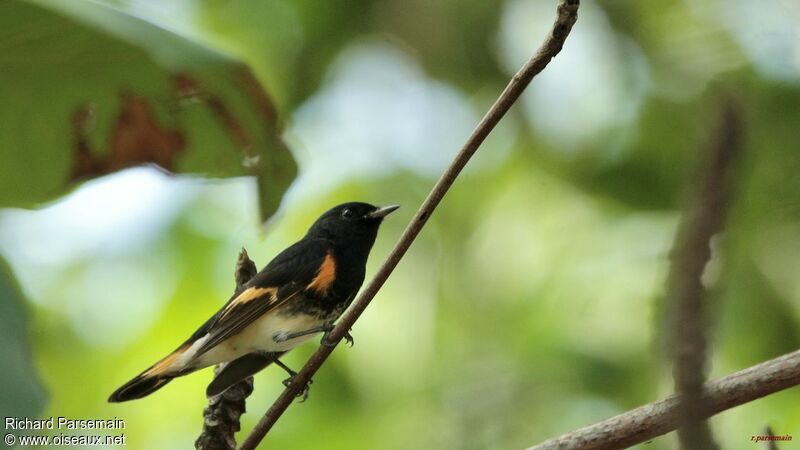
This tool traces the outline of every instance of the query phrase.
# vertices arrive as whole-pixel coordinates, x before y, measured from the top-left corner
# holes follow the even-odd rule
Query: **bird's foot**
[[[336,345],[329,340],[330,333],[333,327],[331,323],[331,329],[325,332],[321,340],[321,344],[328,347],[332,347]],[[354,343],[354,339],[349,331],[344,334],[343,338],[347,343],[349,347],[353,347]]]
[[[350,332],[349,331],[345,332],[345,333],[343,337],[346,342],[348,345],[348,346],[352,348],[354,345],[354,339]]]
[[[301,397],[300,403],[304,402],[308,399],[311,385],[314,381],[310,378],[308,381],[296,395],[296,397]],[[285,387],[291,387],[295,382],[296,377],[298,373],[293,373],[290,377],[286,379],[282,382]]]
[[[289,378],[283,380],[282,384],[287,388],[291,386],[296,378],[297,373],[282,362],[277,358],[274,359],[275,364],[279,366],[289,374]],[[309,380],[302,389],[296,396],[301,398],[300,403],[306,401],[309,395],[310,387],[314,380]]]

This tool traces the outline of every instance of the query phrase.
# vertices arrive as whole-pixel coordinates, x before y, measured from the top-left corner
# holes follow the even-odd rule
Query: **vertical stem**
[[[696,183],[680,225],[673,250],[673,260],[667,285],[668,331],[673,361],[673,373],[676,390],[681,396],[680,411],[681,426],[678,433],[682,448],[689,450],[712,450],[719,449],[704,418],[708,406],[703,397],[703,386],[706,379],[708,310],[705,290],[701,280],[703,272],[711,256],[711,238],[722,230],[730,195],[733,167],[741,146],[741,121],[738,110],[729,102],[724,105],[720,115],[719,123],[703,156]]]
[[[200,450],[235,450],[236,446],[234,435],[240,428],[240,416],[246,411],[245,404],[246,398],[253,392],[253,377],[251,376],[232,386],[221,394],[208,399],[208,405],[203,412],[204,419],[202,432],[195,442],[195,449]],[[235,267],[235,278],[236,286],[234,296],[244,290],[244,286],[257,272],[256,264],[248,257],[246,250],[242,248]],[[214,369],[215,377],[225,364],[219,364]]]

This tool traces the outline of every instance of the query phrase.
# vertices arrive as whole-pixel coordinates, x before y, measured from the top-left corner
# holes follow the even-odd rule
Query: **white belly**
[[[196,342],[176,360],[175,366],[180,367],[190,364],[195,368],[200,368],[232,360],[249,353],[258,351],[265,352],[282,352],[287,351],[312,338],[318,334],[311,334],[291,339],[281,342],[275,342],[273,335],[278,332],[293,333],[305,331],[320,326],[323,322],[316,318],[301,314],[289,316],[275,312],[264,315],[252,323],[241,332],[221,342],[195,360],[194,355],[199,347],[209,338],[206,336]]]
[[[293,333],[302,332],[322,325],[322,321],[315,317],[302,314],[287,316],[278,314],[267,314],[256,320],[241,333],[228,339],[229,344],[235,347],[240,346],[247,348],[248,353],[254,351],[279,352],[287,351],[317,335],[315,334],[302,336],[277,343],[272,336],[277,332]]]

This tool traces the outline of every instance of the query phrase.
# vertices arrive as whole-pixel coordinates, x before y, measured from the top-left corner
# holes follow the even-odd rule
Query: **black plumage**
[[[376,238],[379,226],[385,216],[398,206],[380,208],[364,203],[353,202],[340,205],[326,212],[312,225],[303,239],[284,250],[248,282],[214,315],[173,352],[118,389],[109,398],[109,402],[120,402],[143,397],[160,388],[172,379],[221,362],[230,362],[209,387],[208,393],[212,395],[220,393],[229,386],[274,362],[281,355],[318,332],[328,329],[347,307],[364,281],[367,258]]]

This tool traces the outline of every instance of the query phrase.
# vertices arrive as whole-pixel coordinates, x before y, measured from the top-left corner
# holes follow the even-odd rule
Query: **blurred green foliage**
[[[3,2],[0,6],[0,63],[3,67],[0,78],[5,106],[0,112],[3,126],[0,166],[6,168],[0,180],[0,206],[28,207],[52,199],[78,181],[151,161],[170,171],[196,173],[211,177],[256,175],[262,188],[260,205],[266,219],[278,208],[280,198],[296,174],[293,158],[278,136],[277,124],[259,102],[270,101],[266,94],[255,96],[247,79],[250,70],[242,63],[139,18],[96,3],[50,0],[39,2]]]
[[[0,353],[3,357],[4,363],[0,369],[0,382],[5,387],[0,394],[0,408],[6,416],[27,417],[34,417],[41,412],[46,402],[46,397],[35,370],[30,360],[30,345],[28,331],[28,316],[25,311],[24,299],[10,269],[4,260],[0,258],[0,296],[3,300],[0,304],[0,332],[3,336],[0,340]]]
[[[791,31],[799,8],[788,2],[641,2],[608,0],[582,2],[581,16],[561,55],[545,70],[482,148],[355,329],[356,347],[338,350],[317,376],[308,403],[292,406],[263,444],[271,448],[392,449],[519,449],[670,394],[673,384],[663,348],[660,306],[671,244],[683,198],[723,97],[734,96],[744,109],[747,140],[725,233],[714,240],[714,257],[705,276],[714,310],[711,377],[721,376],[797,348],[800,343],[800,107],[800,46]],[[444,165],[516,68],[535,50],[553,18],[555,3],[536,0],[479,1],[475,0],[341,2],[230,0],[181,1],[105,0],[108,4],[249,64],[277,100],[301,172],[277,220],[262,230],[253,206],[258,188],[250,179],[172,178],[138,169],[93,182],[39,211],[0,211],[0,249],[11,263],[30,302],[34,362],[50,396],[42,415],[126,419],[129,448],[186,448],[199,432],[210,370],[181,379],[149,398],[117,406],[104,403],[109,392],[172,348],[222,304],[233,286],[233,263],[242,244],[260,266],[301,235],[318,214],[338,202],[357,200],[404,205],[383,226],[368,269],[373,274]],[[769,424],[778,433],[800,433],[800,393],[795,388],[717,415],[710,421],[723,448],[752,449],[750,438]],[[246,433],[279,393],[284,373],[270,369],[259,375],[242,426]],[[38,71],[15,85],[32,110],[46,110],[59,88],[45,98],[35,87],[57,76],[54,71]],[[16,133],[17,139],[63,139],[63,125]],[[286,363],[298,368],[314,348],[308,344],[287,356]],[[670,435],[640,448],[675,448]],[[3,139],[0,154],[5,158],[17,145]],[[0,108],[2,118],[16,113],[9,102]]]

